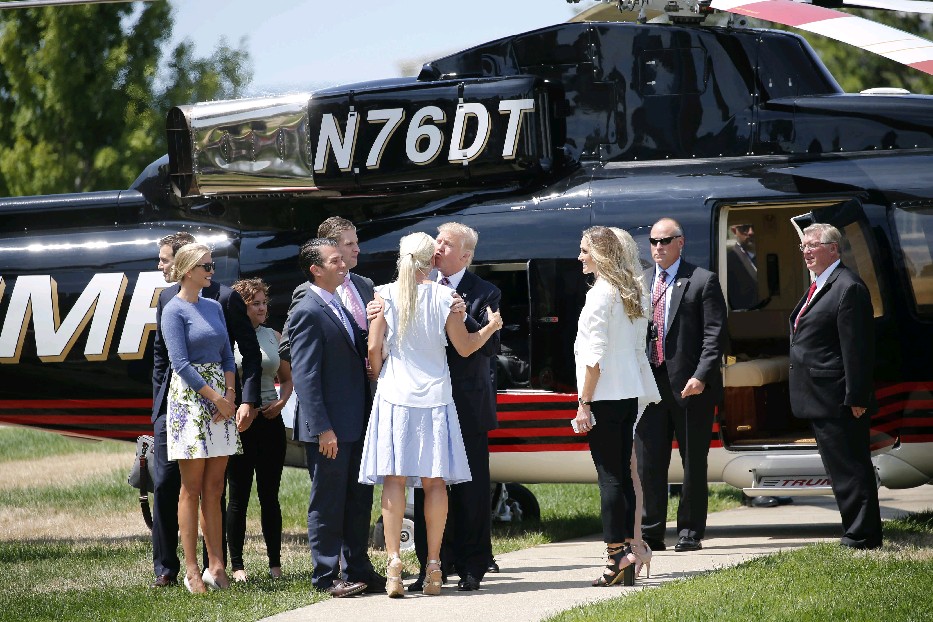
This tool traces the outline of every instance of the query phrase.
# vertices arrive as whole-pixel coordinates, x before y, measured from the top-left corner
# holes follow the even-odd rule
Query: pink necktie
[[[366,330],[367,328],[366,314],[355,292],[351,282],[349,272],[344,281],[343,285],[349,309],[355,321],[361,329]]]
[[[665,316],[667,280],[668,273],[662,270],[656,279],[653,294],[652,292],[653,319],[656,329],[657,339],[651,350],[651,363],[656,367],[661,365],[664,361],[664,352],[663,348],[665,329]]]
[[[799,321],[801,317],[805,312],[807,310],[812,297],[814,294],[817,286],[815,280],[811,285],[808,291],[807,297],[805,302],[797,316],[794,323],[794,330],[796,331]]]

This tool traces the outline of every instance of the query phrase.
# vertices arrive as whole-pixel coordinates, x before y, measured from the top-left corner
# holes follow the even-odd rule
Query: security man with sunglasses
[[[668,476],[673,438],[677,439],[684,475],[681,499],[677,519],[678,540],[674,550],[679,552],[700,550],[706,524],[708,499],[707,460],[715,407],[722,397],[721,357],[725,347],[726,306],[718,278],[714,273],[684,261],[681,256],[685,242],[682,227],[672,218],[663,218],[652,226],[649,240],[655,265],[644,272],[651,295],[652,319],[647,351],[663,401],[648,406],[637,427],[635,442],[639,473],[644,495],[642,530],[644,540],[653,550],[664,550],[668,495]]]

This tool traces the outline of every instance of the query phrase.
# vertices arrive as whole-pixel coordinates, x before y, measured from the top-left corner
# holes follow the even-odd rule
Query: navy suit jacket
[[[466,435],[485,433],[498,427],[496,412],[496,358],[501,343],[498,330],[481,348],[466,358],[460,356],[452,345],[447,345],[447,356],[455,405],[457,409],[462,433]],[[501,301],[501,292],[496,286],[467,271],[456,289],[467,305],[465,324],[468,332],[475,333],[488,323],[486,313],[487,305],[495,311],[499,309]]]
[[[353,442],[361,439],[365,431],[369,386],[365,368],[366,336],[354,322],[348,310],[344,310],[355,336],[354,344],[341,322],[320,296],[308,288],[305,295],[291,310],[286,324],[290,340],[292,375],[298,406],[293,432],[294,441],[316,442],[319,434],[332,429],[339,442]]]
[[[374,285],[371,279],[350,272],[350,277],[352,282],[361,296],[365,311],[365,306],[374,299]],[[295,307],[305,296],[310,289],[310,281],[304,281],[296,287],[293,291],[292,297],[287,314],[287,318],[291,315],[292,311]],[[283,330],[281,339],[279,345],[279,354],[285,361],[290,361],[290,341],[288,333],[287,319],[286,320],[286,325]],[[361,329],[365,331],[368,330],[368,326],[362,326]]]
[[[681,406],[686,406],[687,401],[680,397],[680,392],[692,376],[706,384],[702,394],[691,399],[700,397],[718,402],[722,398],[723,386],[721,367],[721,358],[726,346],[727,334],[725,329],[726,309],[724,297],[716,275],[709,271],[682,260],[673,282],[669,285],[671,292],[667,331],[664,337],[664,347],[666,368],[675,399]],[[649,286],[649,292],[653,292],[656,267],[652,266],[645,270],[645,279]],[[652,344],[648,341],[649,357]]]
[[[256,405],[260,404],[261,360],[261,353],[255,331],[247,314],[246,306],[240,294],[228,287],[213,281],[210,286],[200,291],[203,297],[217,300],[222,307],[232,348],[234,344],[238,346],[243,359],[242,366],[242,387],[239,374],[235,374],[236,404],[246,402]],[[165,414],[167,406],[167,391],[171,376],[170,362],[161,329],[161,316],[163,308],[180,291],[177,283],[160,291],[157,307],[156,324],[153,352],[153,406],[151,419],[153,423],[160,415]]]
[[[875,407],[872,379],[874,360],[874,333],[873,310],[870,295],[864,283],[857,274],[840,264],[829,276],[825,284],[813,297],[805,313],[800,318],[795,332],[793,325],[807,296],[802,298],[790,316],[790,360],[789,383],[792,412],[798,418],[833,418],[851,416],[851,406],[867,407],[869,417]]]

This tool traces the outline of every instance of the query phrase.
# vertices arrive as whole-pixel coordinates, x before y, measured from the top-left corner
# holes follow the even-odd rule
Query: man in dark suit
[[[758,279],[755,246],[755,232],[752,224],[736,224],[729,227],[735,238],[728,243],[727,255],[728,299],[730,310],[748,310],[753,308],[759,303],[758,290]]]
[[[472,477],[471,481],[449,487],[449,509],[442,560],[445,567],[453,566],[461,578],[457,588],[462,591],[477,590],[492,560],[491,535],[491,512],[488,432],[498,427],[496,412],[495,358],[499,350],[499,335],[498,331],[484,346],[467,358],[460,357],[450,344],[447,348],[447,356],[455,402]],[[486,309],[499,310],[502,294],[497,287],[468,271],[478,240],[478,234],[471,228],[459,223],[445,223],[438,228],[435,259],[438,282],[456,290],[466,305],[466,327],[469,333],[477,332],[487,323]],[[415,489],[415,544],[420,566],[419,578],[407,589],[414,591],[422,590],[426,563],[427,547],[423,508],[424,498],[423,491]]]
[[[366,316],[366,307],[374,298],[374,285],[371,279],[351,272],[357,266],[360,249],[355,225],[345,218],[334,216],[322,222],[317,231],[317,238],[330,238],[336,241],[347,268],[347,274],[343,282],[337,289],[337,294],[346,309],[350,310],[354,319],[361,328],[368,329],[368,320]],[[288,312],[289,316],[292,310],[308,291],[311,281],[304,281],[294,288]],[[286,360],[290,360],[289,341],[286,326],[280,342],[279,353]]]
[[[648,406],[637,427],[635,443],[644,499],[643,522],[643,538],[653,550],[663,550],[668,498],[667,487],[673,437],[677,439],[684,472],[684,478],[677,520],[678,541],[674,549],[679,552],[700,550],[705,530],[708,504],[707,460],[715,407],[722,397],[721,359],[725,344],[726,309],[723,294],[716,275],[709,271],[684,261],[681,256],[685,241],[681,226],[671,218],[662,218],[652,227],[649,240],[656,266],[645,270],[645,279],[650,287],[652,307],[652,338],[648,344],[648,352],[662,401]]]
[[[874,356],[874,334],[873,309],[869,292],[860,277],[840,263],[841,232],[830,225],[818,223],[804,229],[801,247],[807,268],[816,276],[811,288],[790,315],[790,359],[789,386],[792,411],[799,418],[809,419],[823,463],[831,480],[834,494],[840,509],[844,531],[841,545],[862,549],[880,547],[882,542],[882,529],[876,479],[870,452],[870,412],[875,410],[872,379]]]
[[[337,597],[352,596],[367,590],[369,580],[376,575],[367,552],[373,488],[358,482],[369,400],[369,387],[365,363],[366,337],[335,293],[346,276],[347,268],[336,242],[329,238],[316,238],[305,244],[299,253],[299,262],[310,280],[307,293],[292,310],[287,322],[290,339],[292,373],[298,405],[294,428],[294,439],[304,443],[311,482],[308,513],[309,544],[313,562],[312,585]]]
[[[177,463],[167,459],[167,432],[166,423],[167,391],[171,376],[170,364],[160,325],[162,309],[179,291],[179,285],[175,284],[161,291],[157,304],[155,337],[153,351],[153,401],[152,420],[154,428],[155,448],[153,464],[155,473],[154,479],[153,524],[152,529],[153,561],[156,578],[151,587],[166,587],[175,584],[180,565],[177,553],[178,539],[178,504],[181,481]],[[237,343],[243,358],[241,387],[240,378],[236,378],[237,421],[256,416],[255,406],[260,402],[261,355],[255,332],[248,317],[246,306],[241,296],[229,287],[213,281],[210,286],[202,290],[201,295],[218,301],[222,305],[231,346]],[[195,237],[185,232],[167,235],[159,241],[159,268],[168,280],[176,251],[186,244],[195,242]]]

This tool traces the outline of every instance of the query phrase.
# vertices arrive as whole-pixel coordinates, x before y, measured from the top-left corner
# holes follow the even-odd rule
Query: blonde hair
[[[643,288],[638,276],[637,264],[637,247],[634,251],[635,263],[632,262],[632,250],[627,252],[618,234],[607,227],[597,226],[585,230],[582,237],[589,242],[589,255],[595,264],[599,278],[603,278],[619,293],[626,315],[632,320],[645,316],[642,305]]]
[[[183,246],[176,251],[175,256],[170,275],[169,282],[177,282],[182,280],[183,276],[193,268],[204,254],[211,252],[209,247],[203,244],[197,243],[190,243]]]
[[[417,303],[419,279],[419,272],[427,273],[431,267],[431,261],[435,251],[435,240],[425,233],[419,232],[404,236],[400,241],[400,252],[397,264],[399,297],[397,302],[399,319],[398,332],[400,342],[404,337],[411,324]]]
[[[449,222],[441,225],[437,228],[439,233],[449,233],[455,236],[460,240],[461,246],[461,250],[468,251],[470,256],[466,266],[469,266],[472,261],[475,249],[478,243],[478,234],[475,230],[464,224],[455,222]]]

